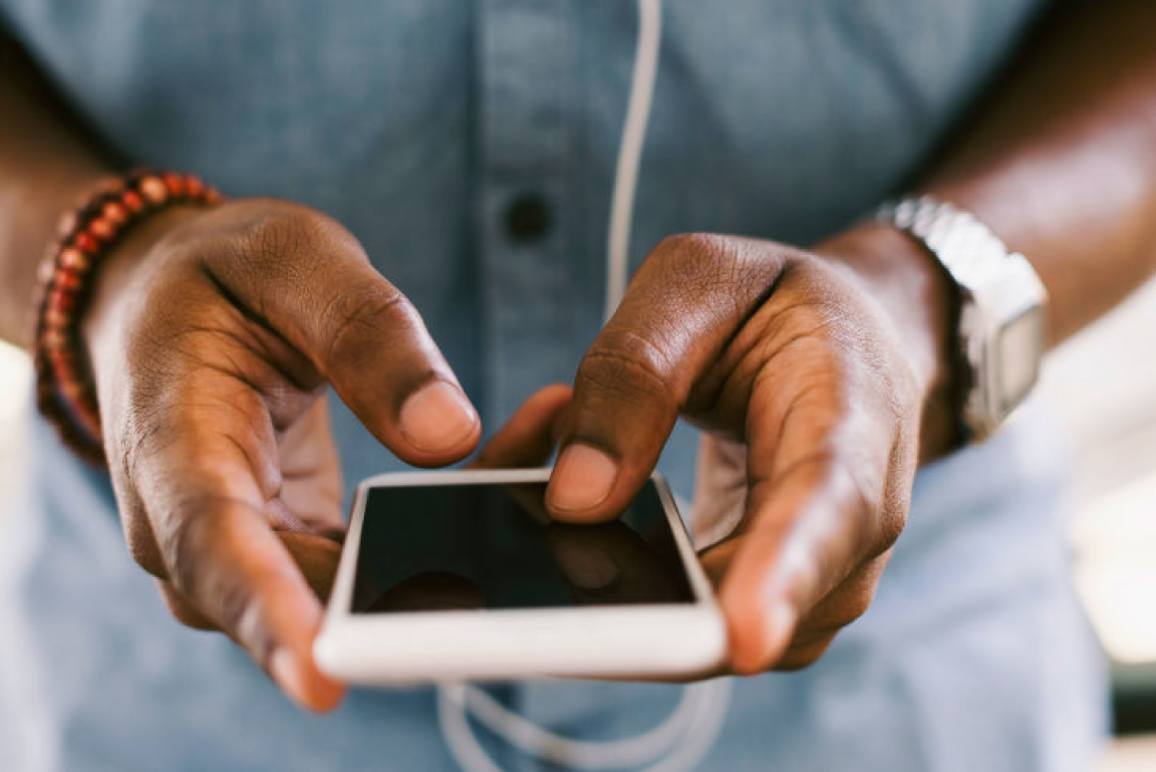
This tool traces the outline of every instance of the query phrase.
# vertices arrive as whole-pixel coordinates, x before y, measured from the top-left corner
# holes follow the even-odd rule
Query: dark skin
[[[851,228],[806,251],[770,241],[706,234],[673,236],[656,247],[632,281],[622,305],[580,364],[573,390],[554,387],[532,397],[480,456],[485,466],[537,463],[559,438],[562,452],[547,497],[553,516],[573,523],[607,519],[627,502],[649,474],[676,418],[683,416],[706,429],[698,504],[737,515],[738,529],[702,556],[717,584],[730,635],[729,668],[741,674],[808,665],[824,652],[837,631],[864,612],[906,517],[915,469],[956,446],[946,396],[953,388],[950,285],[920,245],[884,225]],[[317,672],[310,650],[323,610],[314,589],[325,591],[339,551],[341,478],[326,414],[325,392],[330,387],[389,449],[408,462],[437,467],[466,457],[482,435],[477,417],[408,300],[371,268],[357,241],[326,215],[289,202],[244,199],[211,211],[178,208],[151,219],[116,249],[100,274],[84,328],[99,393],[105,445],[130,551],[158,583],[178,620],[230,634],[300,704],[319,711],[336,705],[342,689]],[[1057,11],[915,186],[973,211],[1033,263],[1049,290],[1052,340],[1060,341],[1120,300],[1156,269],[1156,15],[1151,2],[1122,0]],[[59,215],[110,165],[50,104],[35,79],[5,67],[0,99],[0,334],[23,344],[36,263]]]

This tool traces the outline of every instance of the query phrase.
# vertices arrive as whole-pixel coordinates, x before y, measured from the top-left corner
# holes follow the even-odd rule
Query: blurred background
[[[1136,772],[1156,770],[1156,589],[1156,281],[1152,281],[1110,314],[1058,349],[1049,359],[1040,398],[1050,403],[1051,412],[1069,438],[1073,457],[1071,540],[1076,583],[1111,664],[1117,738],[1107,751],[1098,772]],[[30,364],[24,354],[0,342],[0,518],[20,516],[23,475],[22,462],[31,380]]]
[[[1073,456],[1073,516],[1069,533],[1075,557],[1075,580],[1087,612],[1111,662],[1117,740],[1104,761],[1103,772],[1156,770],[1156,604],[1156,433],[1156,283],[1154,279],[1112,312],[1057,349],[1049,359],[1041,392],[1069,439]]]

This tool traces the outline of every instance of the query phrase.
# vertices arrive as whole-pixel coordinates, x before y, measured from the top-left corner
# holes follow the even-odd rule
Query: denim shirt
[[[137,0],[97,3],[0,0],[0,19],[26,46],[94,130],[131,161],[196,172],[234,197],[275,194],[335,215],[360,239],[377,268],[412,299],[492,433],[534,389],[569,379],[601,324],[609,202],[635,52],[637,5],[626,0],[391,0],[168,3]],[[1100,726],[1099,676],[1066,580],[1058,510],[1056,456],[1030,419],[997,440],[920,473],[909,526],[869,614],[845,632],[820,664],[802,673],[739,681],[723,733],[704,768],[830,769],[857,758],[867,769],[1081,769]],[[853,221],[903,184],[997,69],[1031,18],[1036,0],[666,0],[656,89],[642,160],[629,254],[635,266],[662,236],[685,231],[726,231],[806,246]],[[0,552],[0,656],[10,677],[0,682],[0,769],[206,769],[442,768],[453,766],[435,722],[431,691],[355,692],[336,714],[318,719],[297,713],[228,640],[182,629],[168,617],[147,576],[127,557],[106,477],[78,467],[39,423],[33,450],[36,479],[27,515],[8,525]],[[537,720],[580,736],[629,734],[670,707],[676,687],[576,684],[509,687],[503,697]],[[335,424],[347,483],[400,465],[336,401]],[[679,493],[690,494],[695,437],[680,426],[660,465]],[[529,767],[531,760],[492,740],[502,767]]]

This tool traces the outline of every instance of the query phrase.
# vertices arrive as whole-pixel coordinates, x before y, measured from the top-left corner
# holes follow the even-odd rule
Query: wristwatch
[[[1030,263],[1019,253],[1010,252],[1003,242],[972,214],[949,203],[925,196],[900,199],[882,206],[876,217],[918,239],[940,263],[958,287],[960,312],[957,329],[962,377],[960,422],[970,440],[984,440],[999,427],[1030,392],[1037,381],[1046,347],[1046,290]]]

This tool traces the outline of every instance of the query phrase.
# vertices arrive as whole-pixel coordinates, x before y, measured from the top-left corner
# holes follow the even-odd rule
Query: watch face
[[[1037,380],[1044,344],[1043,313],[1039,307],[1032,307],[1002,327],[999,333],[997,344],[997,382],[999,389],[998,401],[1002,414],[1006,416],[1024,399]]]

